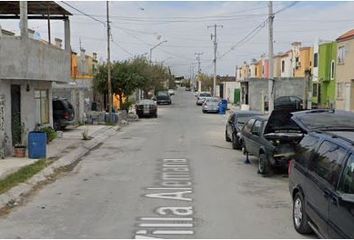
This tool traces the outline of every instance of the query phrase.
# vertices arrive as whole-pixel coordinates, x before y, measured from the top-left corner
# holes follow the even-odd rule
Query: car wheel
[[[312,232],[312,230],[308,222],[308,218],[304,207],[304,198],[300,192],[297,192],[293,200],[293,223],[296,231],[302,234],[307,234]]]
[[[60,129],[60,122],[58,121],[54,121],[53,127],[55,131],[61,130]]]
[[[225,139],[227,142],[231,142],[231,139],[228,137],[227,130],[225,130]]]
[[[241,145],[240,142],[235,133],[233,133],[232,136],[232,145],[233,149],[239,150],[241,149]]]
[[[270,174],[270,168],[269,163],[265,154],[263,153],[262,152],[259,156],[258,167],[258,173],[263,174],[261,175],[265,176],[269,174]]]

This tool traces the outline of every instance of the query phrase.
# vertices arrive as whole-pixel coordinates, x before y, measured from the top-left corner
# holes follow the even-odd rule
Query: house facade
[[[98,62],[96,53],[87,54],[85,49],[81,48],[79,55],[75,52],[71,52],[71,77],[70,82],[66,83],[53,83],[53,97],[62,97],[67,99],[71,102],[74,107],[75,111],[75,118],[76,122],[81,123],[85,122],[85,116],[87,112],[91,110],[92,103],[96,101],[96,105],[99,110],[104,103],[101,95],[94,92],[92,87],[93,85],[93,79],[97,68]]]
[[[289,51],[285,53],[280,55],[280,68],[281,74],[280,74],[282,78],[288,78],[292,77],[292,69],[291,60],[290,51]]]
[[[319,45],[318,54],[319,57],[318,68],[319,95],[318,101],[320,106],[325,108],[334,107],[335,101],[336,76],[335,70],[336,66],[337,48],[337,42],[328,42],[326,43],[322,43]]]
[[[354,111],[354,49],[354,28],[342,35],[336,39],[337,47],[336,46],[337,53],[335,77],[336,81],[336,108],[349,111]]]
[[[273,56],[273,77],[276,78],[280,78],[281,76],[281,54],[280,54]]]
[[[305,71],[310,70],[312,71],[313,48],[314,47],[301,47],[301,42],[293,42],[292,45],[291,51],[291,55],[292,77],[305,77]]]
[[[4,16],[20,17],[21,34],[20,36],[5,34],[1,34],[0,39],[0,146],[0,157],[4,157],[13,153],[13,147],[17,144],[27,144],[27,136],[28,132],[34,130],[37,125],[48,126],[53,126],[52,109],[52,86],[53,82],[68,82],[70,78],[70,32],[69,17],[71,14],[54,2],[47,2],[47,5],[40,2],[15,2],[9,7],[6,2],[0,2],[0,8],[5,12]],[[30,38],[27,21],[30,16],[39,18],[48,11],[49,7],[53,16],[64,21],[65,48],[61,49],[54,45],[44,43],[38,40]],[[15,4],[19,8],[13,8]],[[48,17],[45,15],[46,22]]]

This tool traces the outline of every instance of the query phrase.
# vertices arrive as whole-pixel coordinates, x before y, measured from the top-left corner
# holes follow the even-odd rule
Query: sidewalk
[[[96,135],[100,132],[111,127],[103,125],[84,125],[86,126],[73,127],[66,129],[63,133],[63,137],[55,139],[47,145],[47,159],[57,159],[63,156],[68,153],[72,150],[80,146],[83,142],[87,142],[82,139],[82,133],[86,127],[88,130],[88,135],[92,137]],[[9,157],[4,159],[0,159],[0,179],[3,179],[10,174],[15,172],[21,168],[25,166],[29,165],[37,161],[39,159],[19,158],[13,157]]]

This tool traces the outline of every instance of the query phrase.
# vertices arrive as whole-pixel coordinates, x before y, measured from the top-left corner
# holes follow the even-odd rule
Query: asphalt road
[[[148,237],[159,238],[303,238],[293,228],[291,217],[291,201],[288,191],[287,178],[280,174],[270,178],[263,178],[257,174],[256,160],[252,159],[252,165],[243,164],[244,156],[238,151],[232,149],[231,144],[224,141],[224,128],[226,116],[215,114],[202,114],[201,107],[195,106],[195,98],[192,93],[178,90],[171,106],[159,106],[159,118],[143,119],[126,127],[84,158],[75,169],[39,191],[22,206],[16,208],[8,215],[0,218],[0,238],[144,238]]]

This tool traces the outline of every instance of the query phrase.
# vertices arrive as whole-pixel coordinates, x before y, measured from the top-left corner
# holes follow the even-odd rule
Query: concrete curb
[[[112,127],[103,128],[102,131],[97,131],[93,133],[94,138],[84,143],[78,147],[74,149],[64,156],[60,158],[50,165],[42,170],[38,173],[33,176],[25,182],[18,185],[12,188],[8,191],[0,195],[0,209],[11,206],[15,206],[21,201],[23,197],[30,193],[34,188],[36,186],[43,181],[50,180],[55,171],[63,167],[69,166],[77,161],[107,139],[112,136],[116,134],[121,128],[121,126],[110,126]]]

